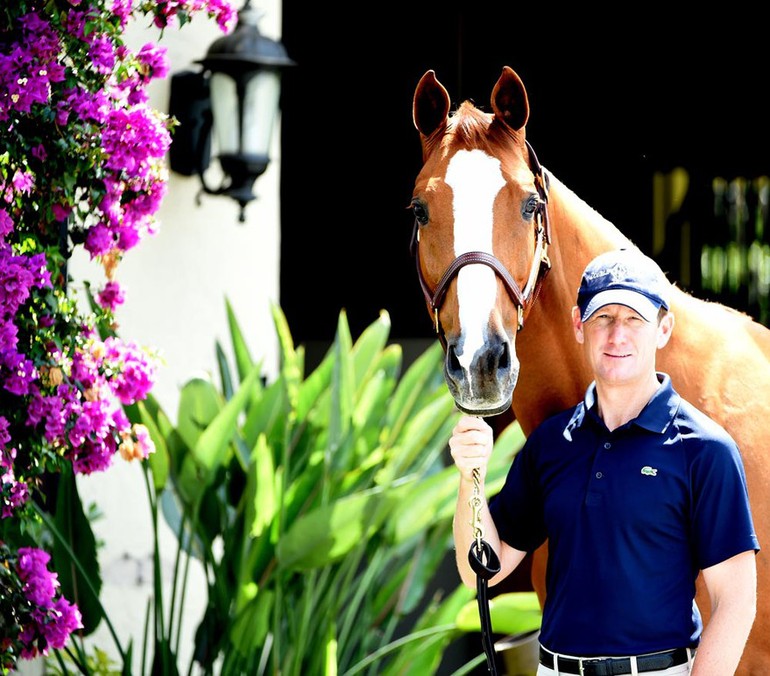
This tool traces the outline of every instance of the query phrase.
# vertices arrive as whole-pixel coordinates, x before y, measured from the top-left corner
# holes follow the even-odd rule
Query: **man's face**
[[[601,307],[584,322],[580,322],[580,314],[576,307],[573,311],[573,324],[577,341],[583,345],[585,354],[597,381],[609,385],[621,385],[647,382],[655,371],[656,351],[667,343],[673,326],[673,315],[668,314],[659,322],[648,322],[635,311],[627,306],[614,304]]]

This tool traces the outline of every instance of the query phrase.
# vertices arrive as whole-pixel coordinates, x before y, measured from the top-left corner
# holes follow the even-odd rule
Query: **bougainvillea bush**
[[[56,568],[73,550],[72,533],[84,536],[71,500],[75,475],[106,471],[118,453],[128,460],[145,458],[154,450],[145,427],[130,423],[123,409],[147,397],[154,383],[156,365],[150,351],[112,332],[114,312],[125,297],[115,274],[122,256],[157,229],[156,215],[166,190],[165,154],[171,141],[173,121],[148,105],[147,85],[169,72],[160,38],[167,27],[181,27],[199,13],[215,20],[224,33],[232,28],[237,16],[229,0],[12,0],[0,6],[0,674],[14,667],[18,659],[32,658],[65,647],[73,631],[85,633],[95,628],[80,600],[72,597],[83,565]],[[90,287],[79,298],[68,278],[67,259],[78,245],[103,264],[106,283],[91,296]],[[157,28],[157,40],[132,51],[122,39],[128,22],[144,17]],[[95,573],[80,587],[98,598],[99,577]]]

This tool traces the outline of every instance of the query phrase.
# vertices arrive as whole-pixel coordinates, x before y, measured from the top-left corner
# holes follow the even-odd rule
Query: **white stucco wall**
[[[194,202],[200,187],[198,179],[171,174],[168,193],[159,212],[160,231],[128,252],[118,268],[117,280],[126,292],[126,301],[116,312],[120,336],[157,349],[164,359],[153,393],[174,422],[180,386],[193,376],[208,372],[218,385],[215,351],[216,339],[231,353],[224,297],[231,301],[254,358],[263,360],[269,376],[277,369],[277,346],[269,304],[278,300],[280,242],[278,192],[280,123],[274,131],[271,165],[254,186],[258,199],[247,206],[245,223],[238,222],[238,205],[228,198],[203,195],[200,208]],[[104,516],[95,525],[96,536],[105,543],[100,555],[104,582],[102,600],[124,646],[133,638],[136,656],[134,673],[140,674],[139,658],[146,605],[152,589],[152,537],[146,493],[140,465],[131,465],[116,457],[113,469],[78,480],[84,503],[95,502]],[[221,34],[215,22],[200,15],[181,29],[167,29],[159,43],[168,47],[171,74],[189,68]],[[192,653],[192,636],[205,604],[205,586],[200,569],[194,569],[188,587],[186,623],[180,649],[180,671],[184,674]],[[81,249],[71,258],[70,271],[77,284],[88,278],[96,290],[105,281],[100,266],[90,261]],[[258,5],[266,12],[259,26],[264,35],[280,40],[280,2],[269,0]],[[144,20],[135,22],[127,33],[127,43],[134,48],[158,39],[160,33]],[[150,91],[152,106],[167,112],[169,80],[154,82]],[[171,572],[175,553],[174,539],[163,523],[163,573]],[[102,626],[90,642],[115,655],[107,628]]]

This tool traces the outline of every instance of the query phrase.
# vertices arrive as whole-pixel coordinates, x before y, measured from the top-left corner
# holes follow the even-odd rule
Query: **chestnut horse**
[[[421,138],[424,165],[416,179],[412,202],[415,219],[413,249],[428,310],[445,350],[444,376],[459,409],[482,417],[512,412],[526,435],[547,416],[578,403],[592,377],[574,336],[570,315],[583,269],[594,256],[612,248],[635,246],[621,231],[575,194],[540,164],[524,133],[530,110],[526,90],[519,76],[506,65],[491,94],[491,114],[466,101],[450,114],[450,96],[431,70],[425,73],[415,89],[412,118]],[[763,496],[770,480],[770,452],[766,424],[770,419],[770,330],[733,309],[697,298],[674,286],[671,300],[677,324],[670,342],[658,355],[658,369],[669,373],[680,394],[727,429],[741,448],[760,546],[770,547],[770,504]],[[756,620],[737,675],[770,675],[770,572],[766,553],[758,553],[758,606]],[[533,555],[532,583],[542,601],[546,544]],[[697,600],[706,623],[711,609],[700,577]]]

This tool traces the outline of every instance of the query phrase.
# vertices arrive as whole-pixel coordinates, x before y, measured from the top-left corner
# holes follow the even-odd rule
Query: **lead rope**
[[[482,642],[487,661],[489,673],[493,676],[497,676],[497,672],[488,597],[488,580],[498,573],[501,568],[499,560],[493,549],[483,538],[483,532],[481,518],[482,503],[480,485],[480,472],[478,468],[473,468],[473,492],[469,502],[472,512],[471,526],[474,532],[474,541],[471,545],[468,557],[469,562],[477,577],[477,598],[480,621]]]

